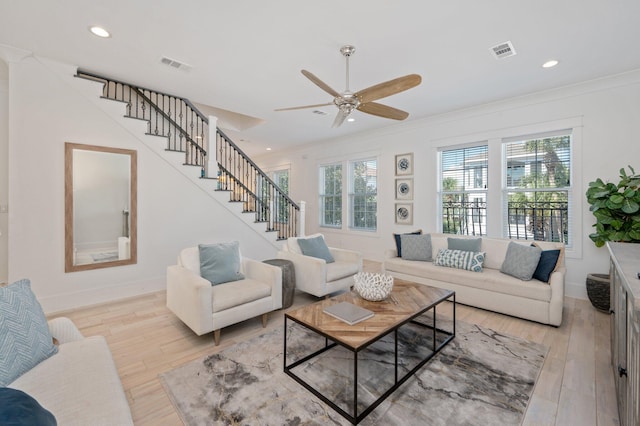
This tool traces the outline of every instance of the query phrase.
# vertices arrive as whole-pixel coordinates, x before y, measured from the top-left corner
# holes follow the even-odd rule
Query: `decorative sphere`
[[[361,272],[354,276],[355,285],[354,286],[354,290],[364,299],[371,301],[381,301],[387,298],[392,291],[394,279],[391,275],[373,273]]]

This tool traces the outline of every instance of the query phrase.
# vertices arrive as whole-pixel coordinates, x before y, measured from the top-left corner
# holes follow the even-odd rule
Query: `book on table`
[[[372,317],[375,313],[365,308],[360,307],[348,302],[341,302],[324,308],[323,312],[351,325],[358,323]]]

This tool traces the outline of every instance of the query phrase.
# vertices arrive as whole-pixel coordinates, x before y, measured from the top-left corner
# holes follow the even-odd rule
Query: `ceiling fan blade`
[[[333,97],[337,97],[341,95],[325,83],[322,81],[320,79],[310,72],[306,70],[301,70],[302,74],[304,75],[315,84],[326,92],[333,96]]]
[[[341,110],[339,110],[337,115],[333,123],[332,128],[336,128],[341,126],[344,121],[349,114]]]
[[[355,94],[361,103],[369,103],[369,102],[396,94],[414,87],[421,83],[421,76],[417,74],[412,74],[401,77],[378,84],[362,90]]]
[[[333,105],[333,101],[328,103],[318,104],[302,106],[295,107],[283,108],[276,109],[273,111],[281,111],[296,110],[309,108],[320,107],[331,105]]]
[[[361,104],[357,107],[357,110],[370,114],[386,118],[398,120],[402,120],[406,119],[409,115],[409,113],[389,106],[378,103],[372,102]]]

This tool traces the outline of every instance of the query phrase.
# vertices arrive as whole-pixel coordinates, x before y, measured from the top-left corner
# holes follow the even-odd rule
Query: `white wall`
[[[637,127],[640,116],[640,70],[575,86],[477,107],[426,119],[394,125],[379,131],[364,133],[260,157],[255,160],[263,167],[285,163],[291,163],[290,192],[293,199],[307,201],[307,233],[323,232],[331,245],[363,251],[364,258],[382,260],[386,249],[393,247],[392,233],[408,231],[421,228],[427,232],[437,231],[437,147],[488,140],[491,146],[499,146],[500,137],[521,135],[546,130],[559,130],[570,126],[575,128],[573,183],[577,197],[574,204],[576,215],[572,224],[576,229],[576,244],[567,254],[566,290],[569,296],[586,298],[585,281],[587,272],[608,272],[608,259],[606,248],[596,248],[588,238],[594,220],[584,196],[588,183],[598,177],[617,181],[618,170],[630,164],[640,171],[640,144]],[[370,155],[378,155],[378,231],[374,233],[352,232],[348,230],[320,229],[318,225],[318,201],[316,196],[318,185],[318,165],[327,162],[359,158]],[[414,225],[400,226],[394,223],[395,183],[394,156],[413,151],[415,164],[414,185]],[[489,183],[500,188],[499,173],[494,172]],[[498,225],[488,230],[490,236],[502,236]],[[499,225],[500,219],[492,218],[493,223]]]
[[[52,71],[52,62],[33,57],[9,64],[9,219],[9,282],[25,277],[31,279],[34,291],[48,313],[164,289],[166,266],[173,264],[180,249],[202,242],[240,240],[242,254],[257,259],[275,258],[275,247],[248,228],[245,222],[229,214],[225,207],[204,194],[200,188],[166,162],[88,99],[83,92],[76,89],[78,82],[71,74],[64,76]],[[138,263],[134,265],[72,273],[64,273],[64,142],[73,142],[138,150]],[[0,109],[7,96],[0,91]],[[0,114],[0,120],[6,119],[6,114]]]

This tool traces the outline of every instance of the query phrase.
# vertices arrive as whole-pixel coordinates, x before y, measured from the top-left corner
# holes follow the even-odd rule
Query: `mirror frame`
[[[129,265],[137,263],[137,151],[125,149],[65,142],[65,272],[74,272]],[[73,150],[82,150],[121,154],[130,156],[130,188],[129,221],[130,255],[129,259],[78,265],[74,265],[74,232],[73,165]]]

